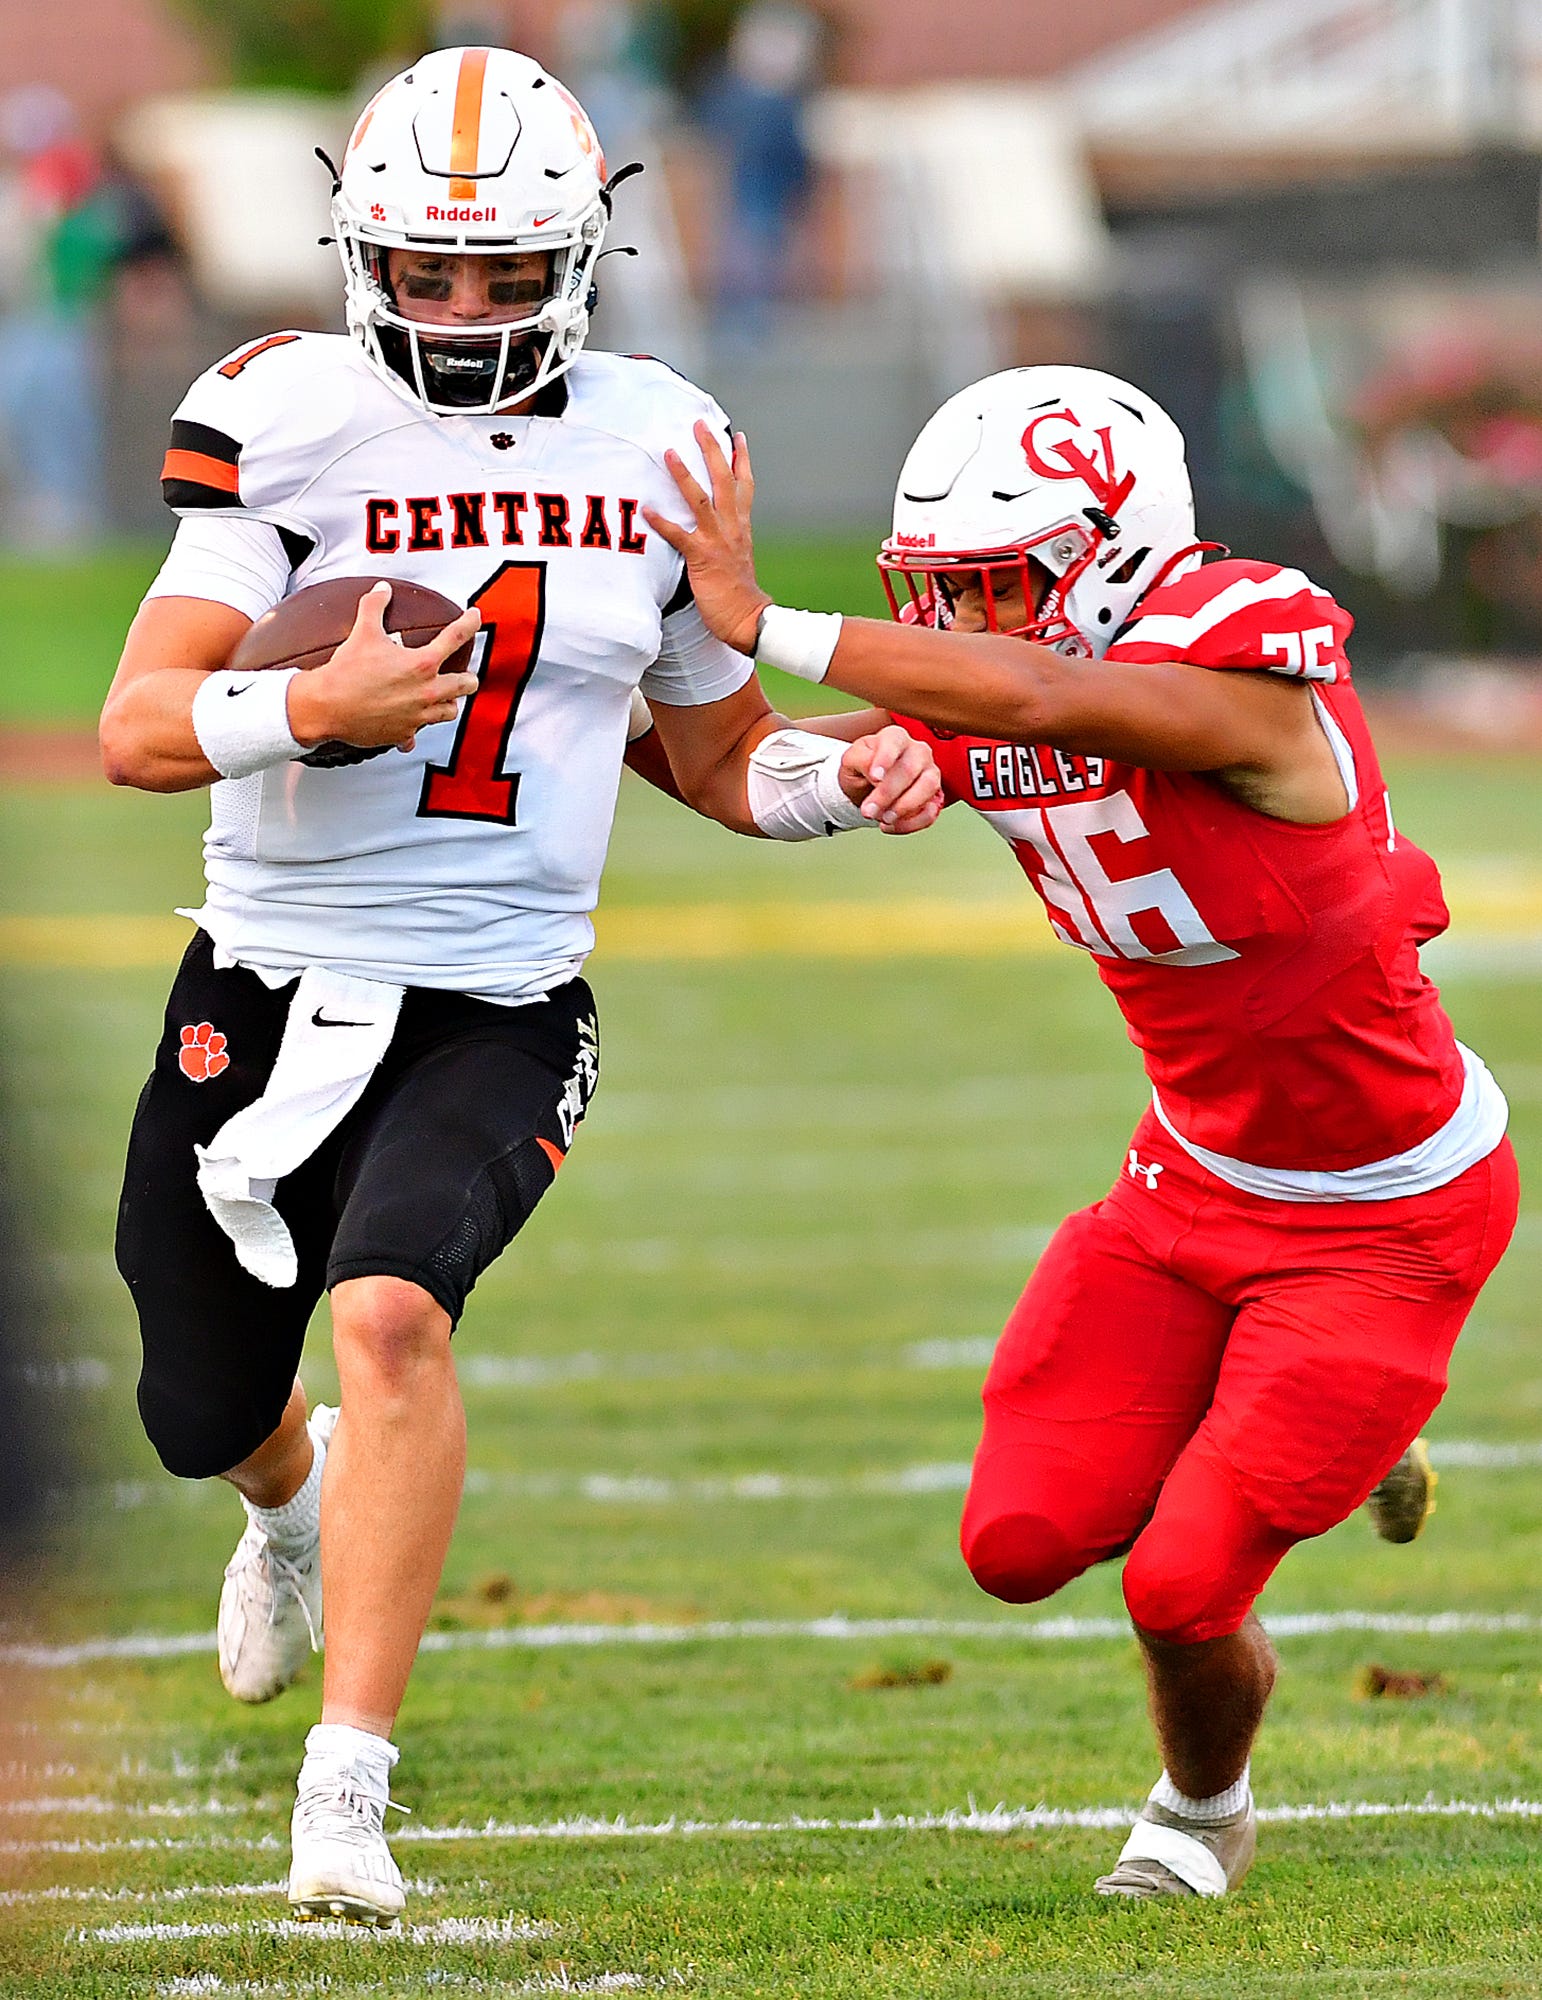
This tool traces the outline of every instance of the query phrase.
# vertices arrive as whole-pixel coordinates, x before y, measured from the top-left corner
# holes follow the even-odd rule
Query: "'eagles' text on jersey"
[[[1264,1170],[1255,1183],[1270,1192],[1317,1177],[1329,1199],[1371,1163],[1394,1162],[1450,1131],[1452,1143],[1488,1150],[1503,1132],[1503,1099],[1476,1059],[1460,1048],[1417,951],[1449,920],[1433,861],[1399,834],[1343,651],[1352,620],[1301,573],[1264,563],[1218,560],[1150,593],[1106,656],[1109,661],[1272,671],[1306,681],[1347,790],[1348,811],[1328,825],[1293,825],[1247,806],[1212,776],[1144,769],[1053,748],[942,734],[907,720],[904,726],[934,746],[949,800],[970,804],[1008,841],[1061,939],[1090,953],[1144,1058],[1162,1120],[1174,1137],[1244,1186],[1243,1162]]]
[[[421,730],[412,752],[391,751],[330,769],[295,762],[213,786],[202,922],[223,954],[274,978],[317,964],[393,983],[448,988],[508,1002],[535,998],[578,971],[594,939],[590,920],[612,822],[633,689],[678,706],[721,700],[748,681],[751,664],[709,635],[682,584],[682,561],[645,525],[643,505],[678,515],[680,500],[662,460],[667,447],[687,449],[696,420],[727,426],[714,402],[657,361],[589,352],[523,416],[427,416],[391,392],[345,336],[284,333],[248,346],[197,379],[174,418],[163,487],[183,523],[151,595],[211,597],[256,618],[291,590],[335,577],[415,580],[483,613],[473,664],[482,684],[454,722]]]

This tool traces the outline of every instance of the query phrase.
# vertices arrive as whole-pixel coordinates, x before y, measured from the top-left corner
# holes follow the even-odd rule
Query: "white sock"
[[[396,1746],[386,1738],[350,1725],[318,1723],[307,1734],[305,1746],[307,1763],[312,1759],[361,1767],[384,1788],[400,1754]]]
[[[302,1555],[314,1548],[319,1537],[321,1485],[326,1446],[323,1440],[315,1439],[313,1463],[303,1483],[290,1500],[275,1508],[263,1508],[247,1503],[248,1516],[263,1530],[274,1553],[289,1557]]]
[[[1250,1762],[1235,1783],[1222,1792],[1207,1798],[1191,1798],[1176,1789],[1165,1768],[1149,1795],[1149,1799],[1177,1817],[1198,1822],[1213,1822],[1237,1814],[1251,1801]]]

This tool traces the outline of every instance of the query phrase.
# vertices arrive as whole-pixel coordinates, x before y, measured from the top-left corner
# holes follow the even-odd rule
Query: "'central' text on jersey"
[[[436,552],[451,549],[531,547],[611,551],[640,556],[646,552],[648,536],[638,523],[640,502],[635,498],[587,494],[577,503],[566,494],[546,491],[501,490],[457,492],[441,496],[371,497],[365,502],[364,543],[372,554]]]

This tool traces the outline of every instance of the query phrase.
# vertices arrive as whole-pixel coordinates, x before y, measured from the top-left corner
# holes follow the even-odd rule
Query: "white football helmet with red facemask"
[[[610,215],[604,159],[594,128],[573,95],[531,59],[505,49],[468,47],[437,50],[385,85],[361,114],[348,145],[333,196],[333,224],[345,272],[347,324],[373,366],[391,386],[433,414],[492,413],[534,393],[575,361],[588,331],[593,269]],[[393,248],[493,256],[550,253],[543,297],[501,319],[463,328],[424,324],[404,314],[390,284],[386,253]]]
[[[893,611],[908,622],[949,624],[950,577],[981,572],[989,626],[1027,637],[1070,656],[1100,658],[1142,595],[1201,561],[1182,434],[1160,406],[1134,386],[1095,370],[1045,364],[1010,370],[986,378],[949,399],[924,427],[903,464],[891,532],[878,558]],[[996,602],[1019,581],[1030,622],[1006,627],[995,617]]]

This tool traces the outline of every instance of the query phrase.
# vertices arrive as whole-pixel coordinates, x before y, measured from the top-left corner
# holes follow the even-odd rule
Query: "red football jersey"
[[[910,732],[933,745],[949,799],[973,806],[1010,844],[1062,940],[1093,953],[1173,1127],[1196,1146],[1266,1168],[1340,1171],[1401,1155],[1443,1127],[1462,1099],[1465,1065],[1435,988],[1420,970],[1417,948],[1449,923],[1434,862],[1395,830],[1384,782],[1343,652],[1353,619],[1300,572],[1265,563],[1223,559],[1151,592],[1107,656],[1111,661],[1270,670],[1309,681],[1353,804],[1338,822],[1294,826],[1248,807],[1208,775],[1154,771],[1055,749],[945,733],[899,717]]]

